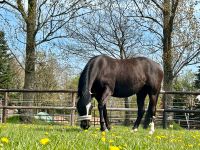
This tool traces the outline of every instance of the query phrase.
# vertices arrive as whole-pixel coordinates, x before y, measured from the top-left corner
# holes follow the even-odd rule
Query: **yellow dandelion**
[[[115,141],[113,140],[109,140],[109,143],[113,143]]]
[[[195,139],[198,138],[194,135],[191,136]]]
[[[164,139],[167,138],[167,137],[163,135],[159,136]]]
[[[51,141],[47,138],[44,138],[40,140],[40,143],[43,145],[45,145],[49,143]]]
[[[161,137],[159,136],[154,137],[158,140],[161,140]]]
[[[2,128],[7,128],[7,126],[5,125],[3,125]]]
[[[92,134],[93,137],[98,137],[98,135],[96,134]]]
[[[116,146],[111,146],[110,145],[109,150],[120,150],[120,148]]]
[[[64,126],[64,128],[69,128],[69,126]]]
[[[186,145],[190,148],[192,148],[194,146],[191,144]]]
[[[47,127],[50,129],[53,129],[53,127],[51,126]]]
[[[8,144],[9,143],[9,139],[6,137],[2,137],[1,140],[2,143],[4,143]]]
[[[100,139],[104,142],[107,140],[105,139],[107,138],[103,137]]]
[[[103,137],[104,135],[105,137],[106,133],[104,130],[101,134],[102,134]]]

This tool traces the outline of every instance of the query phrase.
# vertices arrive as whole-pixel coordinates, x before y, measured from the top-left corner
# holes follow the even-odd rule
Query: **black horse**
[[[106,103],[109,96],[117,97],[121,98],[130,96],[136,93],[137,97],[138,111],[138,115],[133,127],[134,130],[137,130],[142,118],[145,111],[144,104],[145,98],[148,93],[150,99],[149,104],[144,123],[144,128],[147,128],[150,122],[152,121],[151,125],[151,132],[154,133],[154,123],[153,123],[156,111],[156,107],[159,93],[161,88],[161,84],[163,77],[163,72],[159,64],[147,58],[143,57],[138,57],[129,59],[125,59],[121,60],[111,58],[105,55],[102,55],[91,58],[82,72],[79,80],[78,91],[78,96],[77,109],[79,114],[79,118],[78,118],[81,122],[80,126],[84,129],[88,129],[90,125],[89,124],[91,117],[91,111],[92,107],[91,102],[92,97],[95,97],[98,102],[98,106],[100,117],[101,132],[110,128],[109,121],[107,116]]]

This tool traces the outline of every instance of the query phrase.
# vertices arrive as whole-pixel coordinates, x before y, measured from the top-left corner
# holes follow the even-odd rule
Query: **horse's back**
[[[92,62],[91,75],[89,75],[93,78],[95,78],[93,84],[93,92],[95,92],[99,91],[103,92],[105,86],[108,86],[113,93],[113,96],[120,97],[125,97],[130,96],[137,93],[139,91],[145,86],[149,86],[152,90],[156,91],[160,90],[160,85],[162,80],[162,76],[163,76],[162,70],[159,64],[147,58],[143,57],[139,57],[128,59],[121,60],[119,59],[114,59],[105,55],[100,55],[102,56],[95,57]]]

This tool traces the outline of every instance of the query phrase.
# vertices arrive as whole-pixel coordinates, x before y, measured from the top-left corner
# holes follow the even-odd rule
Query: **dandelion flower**
[[[4,143],[8,144],[9,143],[9,139],[6,137],[2,137],[1,140],[2,143]]]
[[[109,143],[113,143],[115,141],[113,140],[109,140]]]
[[[45,145],[49,143],[51,141],[47,138],[44,138],[40,140],[40,143],[43,145]]]
[[[105,136],[106,134],[106,132],[104,130],[102,133],[102,136]]]
[[[194,146],[191,144],[186,145],[190,148],[192,148]]]
[[[156,136],[157,141],[158,140],[161,140],[161,137],[160,136]]]
[[[109,150],[120,150],[120,148],[116,146],[111,146],[110,145]]]
[[[107,138],[103,137],[100,139],[104,142],[107,140],[105,139]]]

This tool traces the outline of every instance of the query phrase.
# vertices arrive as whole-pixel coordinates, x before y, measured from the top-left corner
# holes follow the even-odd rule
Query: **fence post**
[[[167,127],[167,112],[165,111],[167,108],[167,97],[165,93],[163,96],[164,105],[163,108],[164,106],[163,117],[163,129],[166,129]]]
[[[71,112],[71,116],[70,125],[73,126],[74,126],[75,120],[75,110],[72,110]],[[76,96],[75,92],[72,92],[72,107],[75,107],[76,97]]]
[[[2,123],[6,123],[7,109],[3,107],[6,107],[7,105],[8,94],[6,91],[4,95],[4,100],[2,102],[3,109],[2,112]]]

